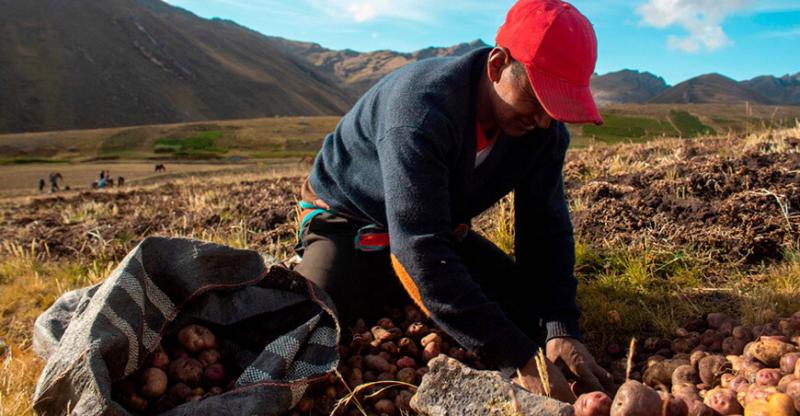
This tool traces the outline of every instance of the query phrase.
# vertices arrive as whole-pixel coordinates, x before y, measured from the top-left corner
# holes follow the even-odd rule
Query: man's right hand
[[[561,371],[550,360],[545,359],[547,366],[547,373],[548,377],[550,394],[553,398],[570,404],[575,402],[576,396],[572,391],[568,382]],[[517,384],[533,393],[543,395],[546,393],[536,365],[535,359],[531,358],[521,370],[520,368],[519,375],[512,380]]]

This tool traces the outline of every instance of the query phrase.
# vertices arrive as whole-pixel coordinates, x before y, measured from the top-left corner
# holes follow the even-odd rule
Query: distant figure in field
[[[166,172],[166,168],[164,164],[159,164],[155,165],[155,172]]]
[[[312,166],[314,162],[315,156],[316,155],[307,155],[302,157],[298,163],[299,165]]]
[[[104,180],[105,178],[105,171],[103,170],[101,170],[99,174],[99,180]]]
[[[59,191],[59,183],[58,185],[59,180],[63,181],[63,176],[59,173],[61,172],[54,172],[49,174],[50,188],[50,192],[53,193]]]
[[[122,186],[124,185],[125,178],[122,176],[118,176],[117,183],[117,185],[121,187]]]
[[[40,193],[43,192],[46,185],[46,182],[44,177],[41,177],[39,180],[39,189]]]

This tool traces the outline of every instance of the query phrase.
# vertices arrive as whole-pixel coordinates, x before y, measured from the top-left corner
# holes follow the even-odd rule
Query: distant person
[[[46,182],[44,177],[41,177],[39,180],[39,193],[44,192],[45,186],[46,186]]]
[[[480,353],[492,367],[519,376],[518,382],[539,395],[545,391],[534,357],[540,346],[546,350],[546,371],[552,397],[574,403],[575,396],[557,363],[565,365],[589,392],[614,388],[610,374],[600,367],[582,341],[579,326],[580,309],[576,301],[575,254],[574,235],[563,184],[563,165],[570,139],[565,123],[603,123],[589,88],[597,57],[596,36],[591,24],[573,5],[557,0],[517,0],[497,33],[496,47],[481,48],[461,56],[431,58],[409,64],[389,74],[365,93],[326,138],[300,193],[303,212],[297,248],[302,260],[295,269],[330,294],[345,325],[360,317],[377,314],[384,305],[412,300],[447,333],[468,350]],[[515,207],[515,259],[469,227],[471,220],[513,191]]]
[[[101,170],[99,174],[99,179],[101,180],[105,179],[105,171],[103,170]]]
[[[49,178],[51,188],[50,189],[51,193],[57,192],[60,190],[59,187],[59,180],[63,180],[63,176],[58,172],[53,172],[55,173],[50,173]]]
[[[118,187],[119,185],[120,187],[124,185],[125,179],[123,176],[118,176],[117,183]]]

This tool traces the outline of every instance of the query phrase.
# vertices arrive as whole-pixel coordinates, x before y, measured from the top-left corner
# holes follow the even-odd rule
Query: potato
[[[378,355],[371,354],[364,356],[363,360],[366,367],[379,372],[391,372],[392,366],[387,360],[382,357]]]
[[[422,352],[422,361],[426,363],[440,354],[441,354],[440,344],[438,343],[432,342],[427,344],[424,348]]]
[[[694,385],[699,383],[700,379],[698,374],[696,370],[689,364],[685,364],[678,367],[672,372],[671,381],[672,385],[690,384]]]
[[[617,392],[612,404],[610,416],[649,416],[661,414],[662,401],[660,397],[656,391],[645,385],[634,380],[629,380],[622,385]]]
[[[648,368],[643,375],[643,382],[649,386],[655,387],[660,385],[669,386],[672,381],[672,374],[677,368],[683,365],[688,365],[689,361],[685,359],[669,359],[657,363]]]
[[[745,378],[741,376],[735,376],[729,383],[728,388],[738,393],[740,391],[745,390],[749,388],[749,384]]]
[[[711,355],[701,359],[698,363],[698,371],[701,381],[705,384],[711,387],[715,386],[719,383],[719,379],[721,375],[730,369],[730,364],[722,355]]]
[[[127,409],[139,412],[144,411],[148,405],[148,401],[144,398],[135,392],[131,392],[125,399]]]
[[[672,341],[671,346],[671,351],[676,354],[681,353],[686,353],[692,350],[692,346],[687,338],[677,338]]]
[[[790,398],[784,394],[778,393],[773,395],[768,399],[760,399],[749,402],[745,408],[744,416],[794,416],[796,413]]]
[[[381,350],[386,352],[390,354],[391,355],[396,355],[400,352],[399,348],[395,343],[391,341],[388,341],[381,344],[380,347]]]
[[[414,322],[407,329],[405,334],[410,338],[415,339],[419,339],[421,338],[430,332],[429,328],[421,322]]]
[[[407,390],[401,390],[395,398],[394,403],[396,408],[403,414],[402,412],[409,414],[411,413],[410,401],[414,394]]]
[[[780,358],[779,367],[783,373],[788,374],[793,373],[795,368],[796,363],[800,357],[800,352],[796,352],[792,353],[788,353],[784,355]]]
[[[216,342],[214,334],[206,327],[201,325],[191,324],[193,325],[188,325],[179,331],[177,337],[180,344],[190,352],[198,352],[202,350],[213,348]]]
[[[787,384],[784,389],[784,393],[792,399],[795,405],[796,410],[800,411],[800,380],[795,379]]]
[[[737,374],[743,376],[750,384],[755,383],[757,372],[764,368],[764,364],[758,361],[743,361]]]
[[[688,416],[715,416],[714,411],[699,400],[686,401],[688,409]]]
[[[740,401],[746,405],[755,400],[767,399],[778,391],[775,387],[768,386],[764,386],[750,385],[744,396],[744,399]]]
[[[192,389],[188,385],[179,382],[171,387],[169,390],[169,397],[174,401],[178,403],[183,403],[188,397],[192,395]]]
[[[692,352],[689,358],[690,364],[693,368],[697,369],[699,361],[703,358],[709,355],[710,354],[704,351],[695,351],[693,352]]]
[[[682,398],[683,400],[690,399],[695,399],[699,400],[700,398],[699,392],[696,385],[690,384],[683,384],[677,385],[673,384],[672,388],[672,392],[673,396]]]
[[[412,358],[407,356],[403,356],[397,360],[396,364],[398,368],[411,368],[416,369],[417,365],[416,361]]]
[[[401,353],[411,357],[419,355],[419,350],[415,342],[411,338],[405,337],[398,340],[398,345]]]
[[[147,360],[147,366],[152,367],[158,368],[166,371],[168,367],[170,361],[169,356],[160,345],[151,353]]]
[[[373,407],[378,414],[385,414],[390,416],[394,415],[396,410],[393,401],[386,399],[381,399],[376,402]]]
[[[705,397],[704,402],[707,406],[714,410],[718,415],[734,415],[742,413],[743,409],[737,400],[736,393],[730,390],[722,388],[715,388],[708,392]]]
[[[221,353],[216,349],[213,348],[202,351],[198,357],[199,361],[205,366],[209,366],[209,365],[217,363],[221,358]]]
[[[786,386],[793,381],[797,380],[792,373],[787,375],[783,376],[778,383],[777,388],[779,392],[781,392],[785,393],[786,391]]]
[[[687,416],[689,411],[687,403],[683,400],[679,398],[668,398],[662,402],[662,415],[667,416]]]
[[[380,326],[374,326],[371,330],[374,340],[372,345],[379,345],[381,343],[389,341],[393,339],[393,334],[389,330],[384,328]]]
[[[151,398],[158,398],[166,393],[168,380],[165,372],[159,368],[152,367],[146,369],[142,372],[140,377],[141,387],[141,393],[144,397]]]
[[[388,330],[395,327],[395,325],[391,319],[389,318],[385,317],[380,319],[379,319],[377,323],[378,325],[379,326],[387,330]]]
[[[416,370],[413,368],[403,368],[398,371],[396,375],[396,380],[410,384],[415,384],[416,380]]]
[[[358,368],[352,368],[350,373],[347,377],[347,383],[351,388],[355,388],[359,385],[364,383],[364,380],[362,370]]]
[[[756,384],[762,386],[777,386],[781,378],[781,373],[779,369],[760,369],[756,374]]]
[[[732,337],[727,337],[722,341],[721,348],[722,353],[726,355],[740,355],[743,353],[746,341]]]
[[[706,318],[707,326],[712,329],[717,330],[727,322],[731,322],[733,320],[727,314],[721,313],[709,313]]]
[[[606,416],[610,414],[611,404],[611,398],[603,392],[597,391],[580,395],[574,404],[575,416]]]
[[[750,341],[752,338],[752,329],[748,326],[741,325],[735,326],[732,330],[732,335],[734,338],[746,341]]]
[[[190,358],[183,357],[185,358],[180,358],[171,362],[168,371],[170,377],[176,380],[191,386],[197,385],[203,377],[203,367],[200,361]]]
[[[438,333],[434,332],[425,336],[420,340],[420,344],[424,347],[432,343],[436,343],[441,345],[442,341],[441,337]]]
[[[796,346],[776,339],[765,337],[761,337],[761,339],[754,344],[751,351],[753,357],[768,367],[773,368],[779,367],[781,357],[786,354],[798,351]]]
[[[219,363],[214,363],[205,368],[203,375],[203,380],[207,385],[216,386],[221,385],[225,380],[225,369],[223,365]]]

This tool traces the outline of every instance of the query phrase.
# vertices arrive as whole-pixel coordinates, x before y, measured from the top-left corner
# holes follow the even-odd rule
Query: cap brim
[[[578,123],[594,123],[598,125],[604,124],[591,93],[589,86],[577,86],[555,77],[549,75],[526,65],[526,71],[536,95],[546,112],[553,118],[561,122]]]

